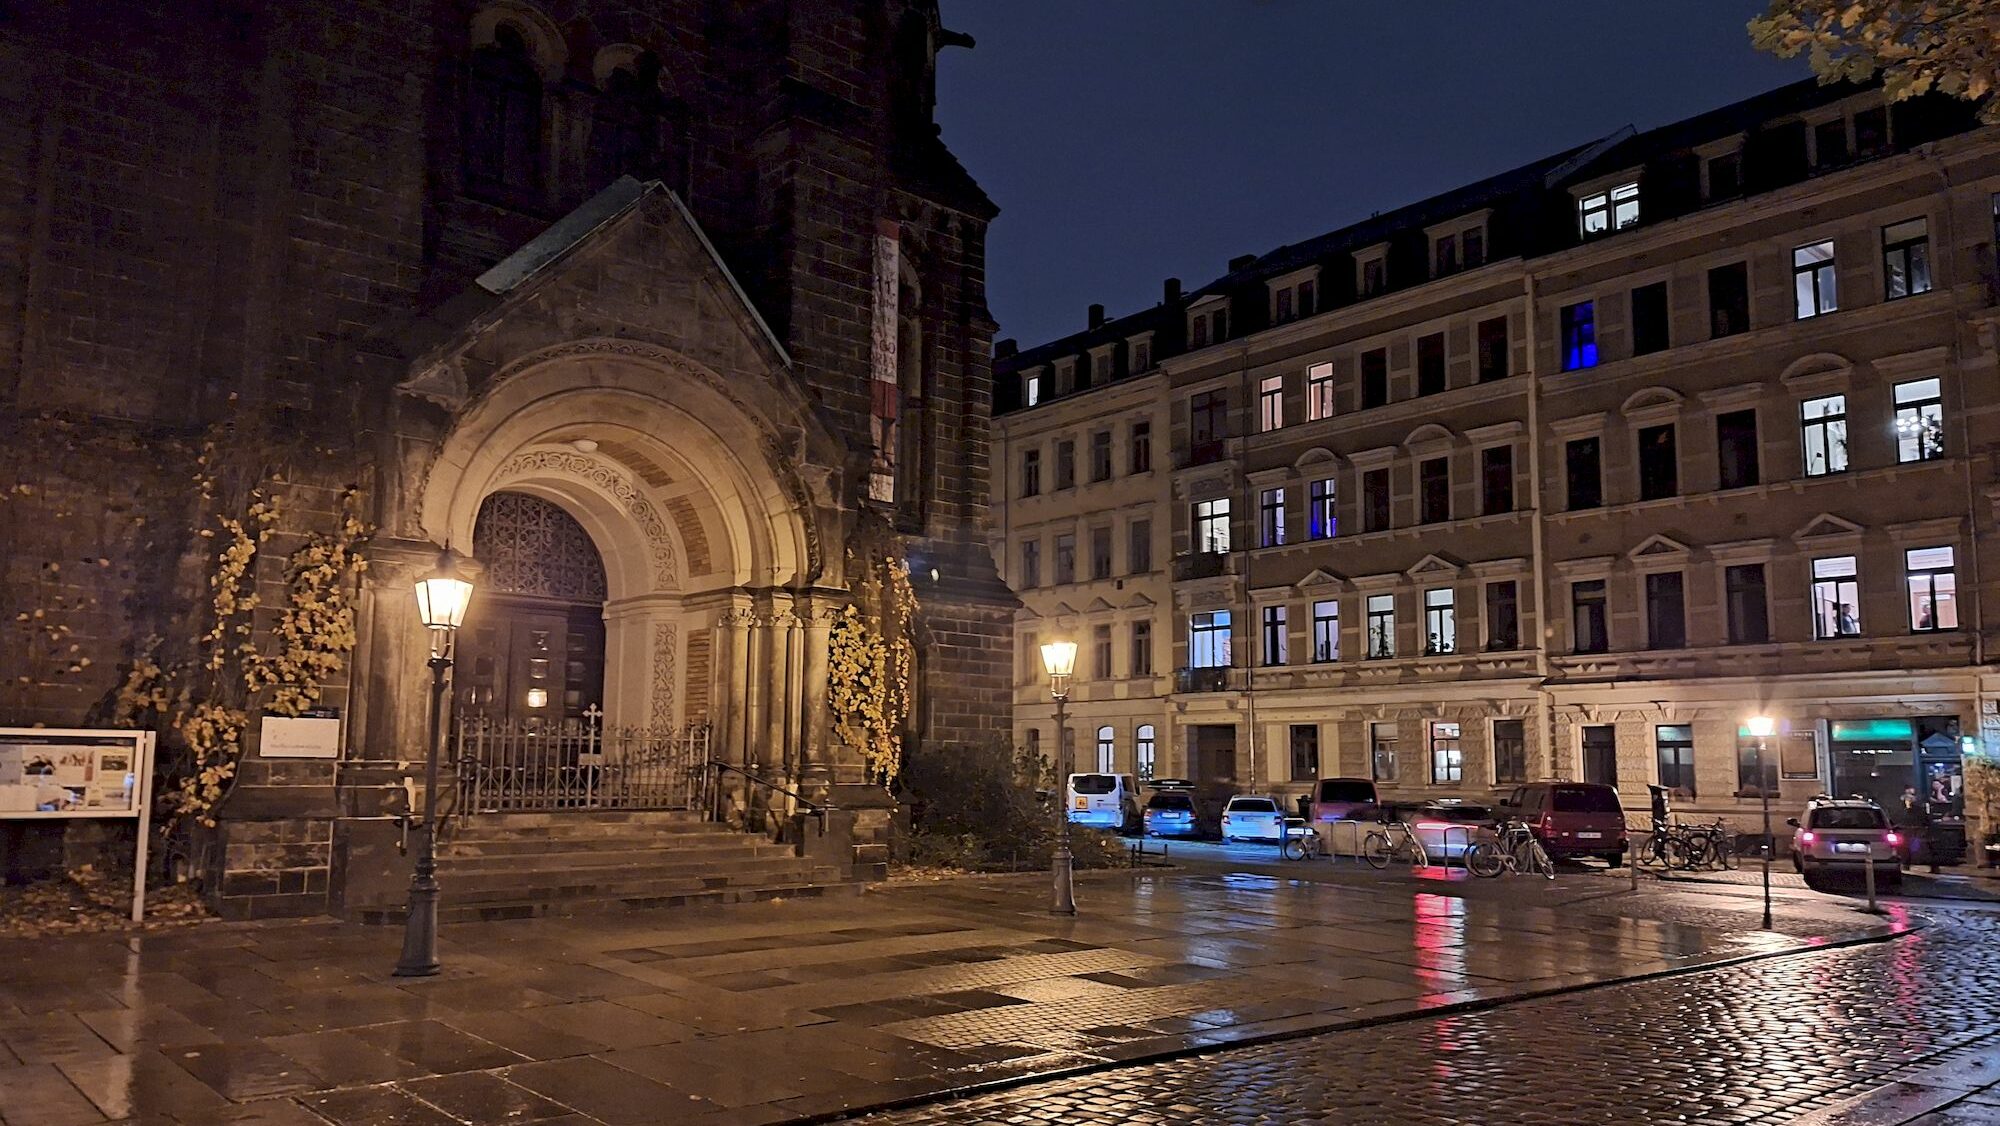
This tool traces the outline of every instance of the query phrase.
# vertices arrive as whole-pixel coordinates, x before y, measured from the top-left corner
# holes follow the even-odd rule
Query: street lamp
[[[1067,806],[1066,781],[1070,770],[1066,704],[1078,646],[1074,641],[1052,641],[1041,645],[1042,659],[1050,679],[1050,686],[1055,705],[1057,760],[1055,807],[1058,820],[1058,835],[1052,859],[1052,887],[1051,914],[1076,915],[1073,891],[1073,857],[1071,849],[1071,828]]]
[[[1756,742],[1755,768],[1762,810],[1763,834],[1764,839],[1762,873],[1763,915],[1762,924],[1764,930],[1772,930],[1771,885],[1771,862],[1774,845],[1772,834],[1769,785],[1765,769],[1768,739],[1776,729],[1776,720],[1762,714],[1749,717],[1745,725]]]
[[[441,969],[437,954],[437,916],[439,889],[435,876],[436,787],[446,673],[452,667],[452,649],[456,631],[462,626],[474,585],[459,573],[456,554],[448,547],[441,552],[435,569],[415,583],[418,612],[431,640],[428,666],[431,671],[430,709],[425,771],[423,832],[411,883],[402,954],[393,972],[395,976],[430,976]]]

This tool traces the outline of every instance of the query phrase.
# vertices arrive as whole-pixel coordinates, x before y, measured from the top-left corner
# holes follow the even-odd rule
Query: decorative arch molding
[[[588,482],[614,498],[637,525],[647,542],[654,578],[661,588],[670,589],[678,585],[679,571],[673,540],[665,521],[645,494],[615,466],[579,452],[556,450],[529,450],[515,456],[502,465],[491,481],[496,490],[525,477],[568,476]]]
[[[1824,352],[1805,355],[1791,362],[1780,374],[1779,381],[1795,393],[1816,388],[1822,385],[1833,386],[1842,384],[1851,374],[1854,364],[1845,357],[1834,353]]]
[[[599,90],[604,89],[615,71],[622,68],[633,70],[637,75],[639,61],[644,55],[651,54],[662,61],[656,85],[660,95],[671,100],[678,96],[672,77],[659,53],[634,44],[621,42],[607,45],[599,49],[592,61],[592,74],[594,83]]]
[[[1670,388],[1654,386],[1638,389],[1627,397],[1621,405],[1620,412],[1629,416],[1633,413],[1664,408],[1678,410],[1685,401],[1684,394]]]
[[[1454,436],[1448,429],[1436,423],[1425,423],[1412,430],[1402,443],[1403,447],[1408,450],[1446,445],[1452,442]]]
[[[1294,462],[1294,467],[1302,469],[1309,466],[1319,464],[1338,465],[1340,458],[1333,451],[1323,446],[1314,446],[1302,452]]]
[[[469,28],[470,46],[475,50],[494,44],[498,27],[504,24],[513,26],[528,46],[537,71],[545,83],[554,83],[562,78],[568,51],[562,31],[548,16],[532,5],[518,0],[490,0],[472,16]]]

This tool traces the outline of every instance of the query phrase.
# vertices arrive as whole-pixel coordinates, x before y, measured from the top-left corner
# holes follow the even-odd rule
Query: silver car
[[[1878,883],[1893,889],[1901,884],[1900,849],[1903,841],[1878,805],[1868,800],[1817,798],[1809,802],[1802,816],[1788,819],[1787,824],[1794,829],[1791,851],[1794,865],[1811,886],[1826,873],[1841,872],[1860,878],[1872,858]]]

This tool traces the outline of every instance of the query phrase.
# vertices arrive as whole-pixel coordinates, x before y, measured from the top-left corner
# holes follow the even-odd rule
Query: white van
[[[1133,829],[1139,821],[1139,811],[1136,781],[1132,775],[1100,773],[1079,773],[1069,775],[1067,786],[1067,810],[1070,822],[1124,832]]]

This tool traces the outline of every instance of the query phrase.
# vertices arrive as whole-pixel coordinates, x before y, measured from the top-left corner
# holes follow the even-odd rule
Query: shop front
[[[1827,726],[1833,796],[1857,796],[1876,801],[1897,824],[1926,828],[1915,859],[1927,861],[1926,848],[1941,862],[1954,862],[1963,855],[1965,844],[1963,770],[1964,742],[1957,716],[1831,720]]]

